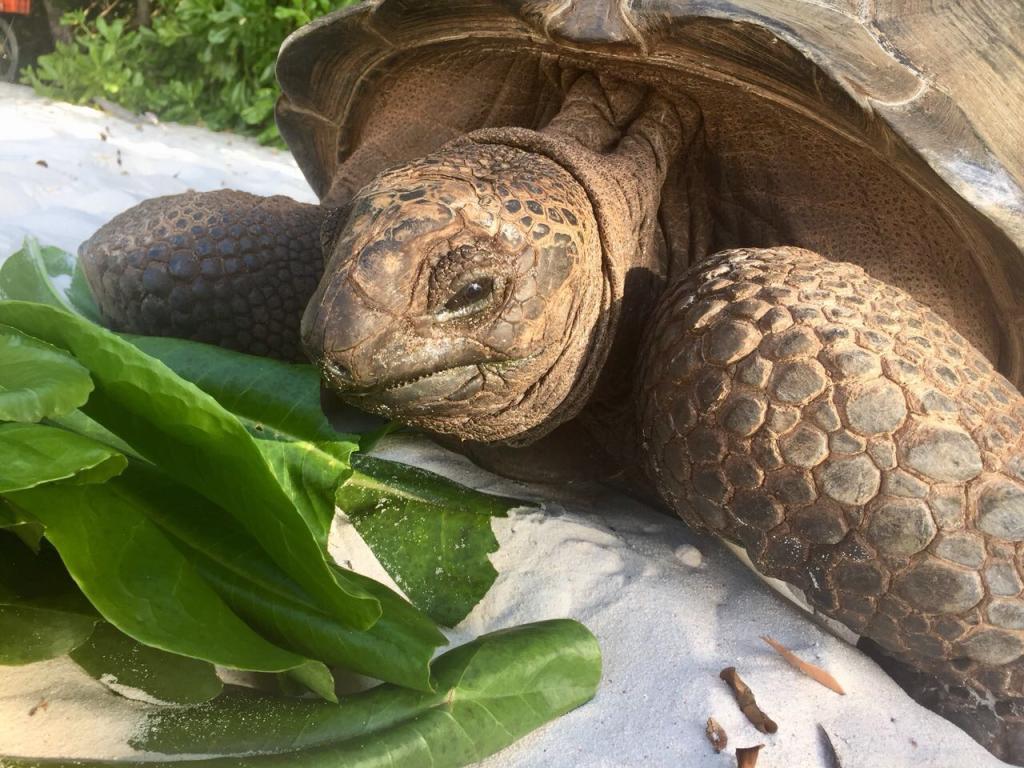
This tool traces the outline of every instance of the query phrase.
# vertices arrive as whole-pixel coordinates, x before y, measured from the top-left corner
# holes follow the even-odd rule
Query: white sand
[[[772,592],[719,544],[690,534],[683,525],[625,497],[597,487],[557,488],[529,487],[496,478],[421,438],[392,438],[381,454],[439,471],[475,487],[547,501],[543,511],[522,511],[494,524],[502,547],[493,559],[500,575],[492,591],[451,636],[455,644],[487,631],[539,619],[568,616],[584,622],[599,638],[604,656],[604,677],[597,699],[483,763],[488,768],[662,767],[735,765],[731,754],[715,755],[703,734],[706,718],[713,715],[730,735],[730,747],[766,743],[759,765],[763,768],[829,767],[818,725],[828,734],[843,768],[982,768],[1002,765],[955,727],[913,703],[869,658],[821,629],[810,618]],[[0,84],[0,260],[28,234],[70,250],[112,215],[148,196],[229,187],[314,200],[289,156],[240,139],[179,126],[136,126],[96,111],[43,101],[24,88]],[[132,752],[125,744],[150,706],[113,695],[64,659],[0,671],[0,754],[121,758]],[[744,720],[717,672],[735,665],[781,729],[773,736],[760,735]],[[769,634],[807,659],[828,669],[847,689],[843,698],[798,675],[757,638]],[[336,526],[332,550],[366,572],[378,567]]]

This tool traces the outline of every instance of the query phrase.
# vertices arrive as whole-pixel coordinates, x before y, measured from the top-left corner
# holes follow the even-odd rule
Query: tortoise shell
[[[704,114],[703,166],[713,250],[742,246],[798,245],[840,259],[868,237],[933,254],[937,270],[948,280],[962,282],[979,298],[974,307],[935,307],[946,317],[973,314],[1002,329],[998,349],[985,350],[1005,375],[1019,385],[1024,381],[1024,139],[1018,126],[1024,102],[1024,56],[1009,34],[1024,27],[1024,4],[973,0],[952,4],[840,0],[568,0],[378,0],[330,14],[295,32],[282,46],[276,69],[283,93],[277,105],[277,123],[311,186],[326,205],[341,205],[382,169],[417,158],[474,129],[497,126],[543,127],[561,105],[567,73],[593,69],[693,98]],[[863,263],[869,273],[892,277],[913,292],[915,275],[898,263]],[[664,199],[687,179],[679,173],[667,181]]]

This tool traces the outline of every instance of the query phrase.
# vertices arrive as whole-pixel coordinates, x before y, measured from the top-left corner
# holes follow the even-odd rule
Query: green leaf
[[[318,374],[312,366],[288,364],[176,339],[129,337],[133,343],[203,389],[247,424],[278,480],[303,515],[319,542],[325,545],[336,502],[345,510],[371,549],[414,604],[440,623],[453,626],[464,617],[489,589],[497,574],[486,556],[498,548],[488,518],[502,515],[523,502],[479,493],[422,470],[358,454],[349,456],[356,445],[353,437],[336,433],[320,407]],[[344,410],[339,416],[354,424],[357,417]],[[349,459],[362,471],[350,478]]]
[[[440,656],[434,665],[438,691],[428,694],[386,685],[343,699],[340,706],[292,700],[278,700],[230,690],[208,704],[182,710],[163,710],[150,715],[148,727],[132,743],[136,748],[177,755],[203,753],[211,757],[173,761],[101,763],[105,765],[159,768],[222,768],[244,764],[248,768],[393,768],[397,765],[451,768],[468,765],[491,755],[545,723],[591,700],[601,677],[600,653],[596,640],[586,628],[571,620],[552,620],[489,634]],[[5,764],[14,768],[41,766],[73,766],[74,761],[66,759],[5,758]]]
[[[320,376],[312,365],[287,363],[186,340],[159,337],[125,336],[128,340],[147,354],[158,359],[182,377],[193,383],[238,417],[260,439],[350,443],[349,452],[356,449],[360,440],[358,435],[339,432],[325,416],[320,406]],[[357,416],[361,419],[352,429],[379,428],[383,422],[353,410],[347,416],[354,421]]]
[[[79,483],[102,482],[119,474],[127,464],[125,457],[113,448],[83,436],[54,427],[36,424],[0,423],[0,494],[30,488],[46,483],[74,478]]]
[[[24,545],[34,552],[39,553],[44,530],[41,524],[23,511],[17,509],[7,500],[0,495],[0,529],[9,532],[22,541]]]
[[[349,574],[361,587],[381,601],[382,617],[367,631],[354,631],[325,612],[300,586],[281,571],[252,538],[231,519],[216,514],[207,500],[180,486],[168,482],[151,469],[132,466],[123,481],[150,500],[148,516],[164,530],[187,560],[238,614],[267,637],[281,645],[317,659],[376,678],[422,690],[430,690],[430,661],[436,648],[448,642],[429,619],[385,586],[359,574]]]
[[[91,321],[99,323],[101,319],[99,310],[86,278],[80,261],[75,258],[75,265],[71,277],[71,282],[66,297],[74,310]]]
[[[320,376],[312,366],[291,364],[188,341],[168,338],[128,336],[131,342],[209,394],[246,425],[282,487],[300,512],[319,543],[324,549],[334,513],[335,488],[351,473],[350,458],[361,442],[359,436],[337,432],[320,407]],[[347,408],[339,417],[356,427],[382,430],[383,422]]]
[[[51,269],[53,277],[71,273],[74,267],[74,259],[70,254],[55,248],[47,248],[45,253],[35,238],[25,238],[21,249],[13,253],[0,266],[0,294],[4,298],[38,302],[65,309],[69,306],[51,279]]]
[[[133,459],[145,461],[142,456],[117,436],[79,410],[75,410],[63,416],[48,419],[49,423],[108,446]]]
[[[336,489],[351,473],[350,455],[352,450],[344,443],[321,442],[257,440],[257,444],[282,487],[293,501],[322,547],[326,548],[328,536],[335,511],[334,497]]]
[[[147,697],[163,703],[196,704],[210,700],[220,694],[223,685],[212,664],[159,650],[139,643],[107,623],[101,622],[95,629],[90,637],[70,653],[73,660],[89,674],[116,692],[121,692],[126,688],[142,691]]]
[[[51,542],[82,591],[104,618],[133,638],[152,647],[237,669],[278,672],[304,665],[322,665],[282,649],[265,640],[234,614],[189,562],[146,515],[147,501],[121,477],[99,485],[48,485],[10,494],[11,500],[45,525],[47,541]],[[333,690],[317,692],[332,697]]]
[[[336,617],[361,630],[370,627],[380,614],[380,605],[343,572],[331,570],[321,547],[278,482],[257,446],[240,422],[194,385],[179,378],[170,369],[113,334],[78,317],[42,305],[7,301],[0,303],[0,321],[72,352],[91,372],[96,388],[83,410],[179,482],[191,487],[234,516],[274,559],[282,569],[333,610]]]
[[[0,665],[20,665],[48,659],[68,653],[88,638],[97,620],[85,602],[52,549],[45,548],[36,556],[10,533],[0,531]]]
[[[93,386],[88,370],[82,366],[68,353],[9,327],[0,325],[0,420],[26,422],[36,422],[48,417],[63,415],[86,403]]]
[[[499,547],[491,527],[491,517],[504,517],[509,509],[524,506],[524,502],[480,493],[459,485],[440,476],[411,466],[359,455],[354,458],[358,468],[337,490],[336,501],[387,571],[413,602],[436,621],[447,626],[453,626],[463,619],[487,592],[498,574],[487,557]]]
[[[53,246],[41,247],[36,238],[25,238],[21,249],[13,254],[0,265],[0,298],[37,302],[76,312],[98,323],[99,314],[79,264],[73,255]],[[70,279],[70,287],[66,296],[55,284],[54,279]]]
[[[0,598],[0,665],[22,665],[49,659],[67,654],[87,639],[93,630],[96,619],[59,609],[9,602]]]

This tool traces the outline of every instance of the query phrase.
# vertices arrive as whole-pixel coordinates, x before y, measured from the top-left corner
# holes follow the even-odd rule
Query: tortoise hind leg
[[[116,330],[142,334],[172,336],[211,343],[246,352],[292,360],[304,359],[299,342],[299,320],[324,268],[319,236],[324,214],[319,206],[302,204],[281,196],[261,197],[233,190],[200,193],[192,192],[147,200],[112,219],[79,248],[80,259],[105,321]]]
[[[1024,602],[1021,596],[1024,529],[1024,397],[940,317],[901,291],[867,276],[861,269],[796,248],[727,251],[713,256],[665,293],[642,348],[639,407],[650,477],[665,500],[693,525],[741,543],[760,572],[798,585],[815,605],[905,661],[1000,701],[986,747],[1019,761],[1017,702],[1024,693]]]

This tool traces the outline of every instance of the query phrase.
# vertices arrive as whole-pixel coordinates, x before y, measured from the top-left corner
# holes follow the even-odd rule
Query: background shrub
[[[70,10],[61,21],[71,32],[71,42],[57,42],[54,52],[40,57],[34,67],[23,72],[23,79],[44,95],[81,104],[104,98],[135,112],[153,112],[163,120],[204,125],[215,130],[228,130],[256,136],[262,143],[281,143],[272,115],[278,91],[273,68],[279,46],[288,34],[312,19],[351,3],[355,0],[290,0],[273,4],[258,0],[164,0],[154,4],[150,27],[134,25],[136,3],[120,1],[99,8]]]

